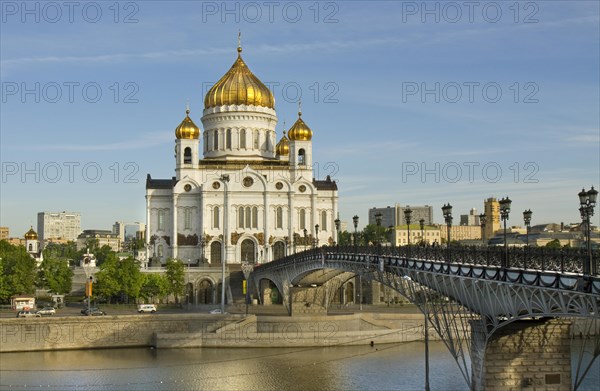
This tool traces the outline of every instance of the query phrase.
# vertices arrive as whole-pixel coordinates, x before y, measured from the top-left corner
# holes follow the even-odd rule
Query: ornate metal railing
[[[508,257],[504,265],[503,261],[506,256],[504,247],[458,246],[443,247],[439,246],[415,246],[388,247],[374,246],[325,246],[293,254],[277,261],[261,265],[258,269],[265,271],[272,267],[280,267],[287,262],[296,262],[305,259],[312,259],[320,254],[326,254],[330,257],[336,254],[354,254],[357,261],[364,261],[364,255],[378,255],[393,258],[424,260],[457,265],[476,265],[509,269],[533,270],[560,273],[566,273],[583,274],[583,262],[589,262],[589,256],[585,249],[572,249],[568,248],[558,249],[539,247],[510,247],[507,253]],[[600,251],[592,251],[591,275],[599,276]]]

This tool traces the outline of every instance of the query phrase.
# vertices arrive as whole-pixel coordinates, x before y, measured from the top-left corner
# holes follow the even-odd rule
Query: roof
[[[325,180],[319,180],[313,179],[313,184],[316,188],[318,190],[331,190],[336,191],[338,190],[336,181],[331,180],[331,179],[329,175],[328,174]]]
[[[146,189],[171,189],[176,185],[177,181],[175,177],[173,177],[170,179],[152,179],[150,174],[147,174],[146,185]]]

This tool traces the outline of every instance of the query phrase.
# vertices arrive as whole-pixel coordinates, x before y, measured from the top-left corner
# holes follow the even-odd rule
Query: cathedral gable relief
[[[238,243],[239,239],[242,235],[236,231],[236,232],[231,233],[231,242],[234,246],[235,245]]]
[[[178,245],[185,246],[197,246],[199,241],[198,238],[197,234],[190,235],[186,235],[179,233],[178,232],[177,241]]]
[[[254,236],[257,240],[261,246],[264,245],[264,233],[255,233]]]

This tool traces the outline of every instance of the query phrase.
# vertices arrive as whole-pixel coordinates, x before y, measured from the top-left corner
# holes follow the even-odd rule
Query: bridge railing
[[[343,254],[347,258],[349,254],[354,256],[357,262],[363,262],[367,260],[367,256],[382,256],[406,259],[418,259],[439,262],[449,264],[461,264],[489,266],[526,270],[534,270],[564,273],[583,274],[583,262],[589,262],[589,256],[584,249],[567,248],[557,249],[541,247],[510,247],[506,254],[504,247],[489,246],[485,247],[479,246],[424,246],[412,245],[399,247],[379,246],[325,246],[290,255],[274,262],[261,265],[260,269],[267,270],[271,267],[280,267],[289,262],[300,262],[304,260],[314,260],[327,254],[329,258],[335,258],[335,254]],[[599,275],[600,251],[592,251],[591,275]]]

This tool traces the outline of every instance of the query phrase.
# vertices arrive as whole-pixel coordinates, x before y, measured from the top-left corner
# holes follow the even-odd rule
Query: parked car
[[[53,315],[56,313],[56,309],[54,307],[48,306],[46,307],[44,307],[36,312],[37,314],[44,315]]]
[[[146,312],[155,313],[157,310],[156,305],[152,304],[139,304],[137,308],[138,313],[142,313]]]
[[[92,307],[92,308],[88,310],[87,308],[82,311],[82,314],[88,316],[102,316],[106,315],[106,312],[102,311],[98,308]]]
[[[16,317],[19,318],[40,317],[42,315],[29,310],[22,310],[18,312]]]
[[[227,312],[221,312],[223,311],[219,308],[211,310],[207,313],[212,314],[227,314]]]

